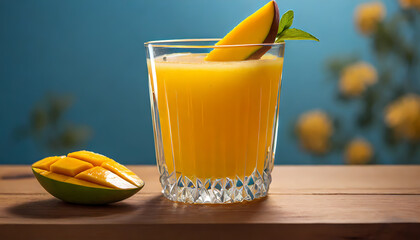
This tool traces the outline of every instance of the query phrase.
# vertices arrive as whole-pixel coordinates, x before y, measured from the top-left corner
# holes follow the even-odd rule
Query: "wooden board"
[[[29,166],[2,166],[0,168],[0,239],[58,239],[96,239],[116,239],[122,236],[126,239],[229,239],[265,239],[269,237],[293,239],[420,239],[420,166],[277,166],[273,172],[273,180],[268,197],[251,203],[224,205],[191,205],[171,202],[161,196],[156,166],[128,166],[146,182],[146,186],[140,193],[125,201],[107,206],[83,206],[67,204],[53,198],[41,188],[33,177]]]

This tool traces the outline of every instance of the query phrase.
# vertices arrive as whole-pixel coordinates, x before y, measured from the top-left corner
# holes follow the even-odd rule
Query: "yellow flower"
[[[341,72],[339,86],[340,90],[343,95],[352,97],[360,95],[368,86],[376,83],[378,79],[377,71],[371,64],[364,62],[358,62],[348,66]]]
[[[363,139],[359,138],[359,139],[352,140],[347,146],[345,152],[345,160],[347,164],[365,164],[371,161],[372,158],[374,153],[373,149],[370,143],[367,141]]]
[[[297,132],[301,145],[306,151],[317,154],[322,154],[327,152],[329,148],[329,142],[330,138],[333,133],[333,128],[332,123],[328,115],[320,110],[315,110],[302,114],[299,118],[297,124]]]
[[[355,19],[356,25],[360,33],[364,35],[368,35],[372,33],[376,30],[377,26],[378,23],[382,21],[385,17],[386,13],[386,9],[384,5],[380,2],[372,2],[368,3],[365,3],[361,4],[356,8],[355,13]]]
[[[413,94],[409,94],[402,97],[391,103],[386,109],[385,117],[385,121],[390,128],[393,129],[395,134],[399,137],[404,138],[408,140],[420,140],[420,95]]]
[[[420,0],[399,0],[400,6],[405,9],[412,8],[417,8],[415,9],[420,10]]]

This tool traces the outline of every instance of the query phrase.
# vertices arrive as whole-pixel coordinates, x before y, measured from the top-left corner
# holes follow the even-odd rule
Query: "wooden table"
[[[268,197],[251,203],[224,205],[190,205],[172,202],[162,197],[156,166],[130,166],[146,183],[146,187],[133,197],[122,202],[106,206],[84,206],[67,204],[54,198],[44,191],[32,175],[29,166],[16,166],[0,165],[0,240],[19,239],[65,240],[70,239],[113,239],[127,240],[132,239],[420,239],[420,166],[276,166],[273,172],[273,180]]]

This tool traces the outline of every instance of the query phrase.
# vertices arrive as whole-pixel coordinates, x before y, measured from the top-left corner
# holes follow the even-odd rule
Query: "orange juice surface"
[[[259,60],[224,62],[212,62],[204,61],[205,54],[173,54],[163,56],[148,62],[148,68],[155,68],[155,74],[150,76],[150,87],[152,99],[155,103],[154,111],[159,112],[155,116],[160,122],[160,133],[159,126],[155,126],[159,132],[156,136],[158,157],[166,163],[169,173],[176,172],[177,176],[181,174],[192,179],[198,178],[232,178],[248,176],[256,169],[262,174],[266,162],[274,157],[273,150],[277,121],[279,92],[280,88],[283,59],[268,54]],[[162,144],[158,143],[161,136]]]

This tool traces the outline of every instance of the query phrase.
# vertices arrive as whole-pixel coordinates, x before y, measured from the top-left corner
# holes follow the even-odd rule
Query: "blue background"
[[[47,154],[29,138],[17,141],[12,137],[14,128],[27,123],[33,104],[49,92],[74,95],[76,101],[64,118],[91,126],[93,131],[92,137],[85,148],[113,157],[123,163],[136,164],[155,163],[154,145],[147,80],[147,73],[143,43],[150,40],[184,38],[222,37],[242,20],[267,2],[258,0],[162,0],[158,1],[122,0],[68,0],[64,1],[48,0],[0,0],[0,163],[16,164],[31,163]],[[351,116],[357,106],[353,105],[343,108],[334,101],[336,86],[326,81],[325,60],[337,53],[357,53],[366,60],[371,59],[368,40],[360,36],[354,28],[353,12],[360,0],[283,0],[278,2],[281,14],[292,8],[295,12],[294,27],[307,30],[321,39],[319,43],[308,41],[287,42],[286,49],[280,109],[280,119],[276,164],[302,164],[323,163],[336,164],[344,162],[340,153],[331,154],[319,161],[300,150],[298,144],[290,135],[293,124],[299,114],[310,109],[319,108],[346,116]],[[387,152],[376,135],[368,133],[363,135],[373,143],[378,152]],[[398,9],[397,1],[385,1],[388,14]],[[379,163],[393,163],[394,159],[385,154],[380,158]]]

